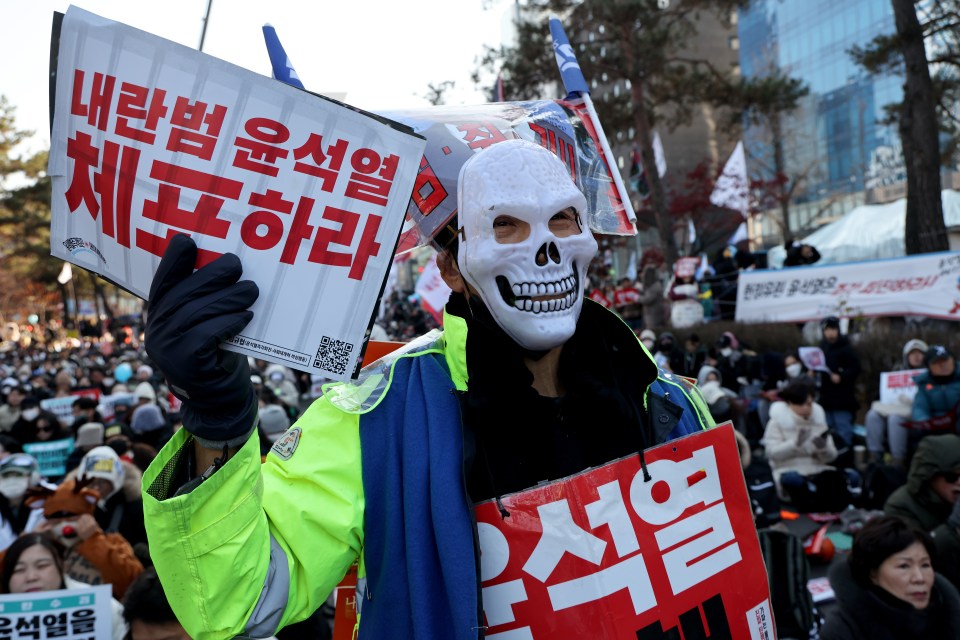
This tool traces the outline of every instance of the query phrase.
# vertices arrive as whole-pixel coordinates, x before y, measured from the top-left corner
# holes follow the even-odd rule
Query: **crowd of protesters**
[[[113,636],[116,640],[156,637],[187,638],[171,612],[152,567],[141,500],[141,474],[180,425],[179,407],[161,375],[150,364],[140,341],[142,327],[135,324],[104,336],[69,337],[54,325],[35,325],[0,346],[0,591],[11,594],[109,584],[113,595]],[[286,431],[312,397],[319,394],[322,381],[280,365],[251,360],[251,380],[261,400],[260,439],[263,453]],[[305,632],[295,625],[278,637],[324,637],[330,626],[325,618]]]
[[[589,297],[618,312],[663,369],[696,380],[716,422],[732,420],[745,451],[744,465],[767,469],[778,505],[801,512],[845,512],[860,507],[866,523],[845,568],[831,570],[841,607],[826,628],[831,637],[860,637],[849,631],[871,622],[858,614],[867,604],[882,612],[915,611],[895,624],[937,625],[958,615],[956,585],[960,579],[960,440],[957,427],[960,375],[950,345],[929,345],[914,337],[904,341],[902,368],[916,376],[917,394],[891,403],[872,402],[859,429],[855,387],[862,375],[859,352],[833,316],[821,320],[819,345],[824,361],[819,370],[809,370],[795,351],[759,353],[729,330],[711,344],[703,344],[695,326],[675,328],[671,305],[697,304],[699,323],[731,315],[723,300],[735,299],[736,250],[730,246],[712,263],[689,261],[687,270],[668,269],[656,254],[637,265],[638,278],[613,279],[605,266],[590,270]],[[151,565],[140,495],[141,473],[180,425],[177,403],[141,345],[142,327],[135,325],[113,334],[70,339],[43,325],[28,334],[39,340],[6,341],[0,351],[0,551],[5,550],[0,587],[8,594],[38,588],[53,589],[89,584],[112,584],[115,638],[140,628],[163,628],[171,638],[185,637],[170,611]],[[323,380],[282,366],[251,359],[252,380],[260,399],[260,441],[263,455],[321,390]],[[405,341],[436,326],[434,318],[411,296],[397,291],[385,300],[372,339]],[[890,557],[918,567],[905,592],[877,579]],[[323,637],[330,625],[314,621],[308,637]],[[279,637],[297,637],[296,625]]]

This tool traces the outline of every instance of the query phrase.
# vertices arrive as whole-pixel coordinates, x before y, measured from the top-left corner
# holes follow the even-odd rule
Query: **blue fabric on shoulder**
[[[360,432],[365,500],[365,557],[368,595],[363,595],[359,640],[405,638],[420,640],[476,640],[479,636],[479,583],[473,509],[466,492],[463,476],[463,445],[459,401],[444,360],[438,353],[400,359],[395,363],[391,387],[377,408],[361,417]]]

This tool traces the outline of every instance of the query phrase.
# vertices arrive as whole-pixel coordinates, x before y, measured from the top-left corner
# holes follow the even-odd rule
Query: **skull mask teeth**
[[[500,275],[496,276],[496,283],[502,300],[507,304],[519,310],[537,314],[564,311],[574,306],[580,294],[579,276],[575,260],[570,275],[559,280],[547,282],[524,282],[511,284],[506,276]]]
[[[468,285],[484,303],[499,326],[520,346],[533,351],[549,350],[565,343],[574,333],[583,301],[583,284],[586,268],[596,253],[597,245],[591,233],[580,225],[580,213],[586,211],[586,200],[572,180],[566,166],[553,153],[533,143],[521,140],[500,142],[475,155],[463,165],[458,186],[458,209],[463,230],[458,259],[460,271]]]

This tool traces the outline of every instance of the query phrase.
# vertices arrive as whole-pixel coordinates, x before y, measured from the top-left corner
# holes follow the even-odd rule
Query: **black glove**
[[[149,299],[145,339],[147,353],[165,375],[175,396],[183,401],[182,415],[184,427],[193,435],[207,442],[238,444],[253,428],[257,407],[246,356],[219,348],[220,344],[235,337],[254,316],[248,307],[259,297],[258,287],[251,281],[240,281],[242,266],[238,257],[228,253],[193,273],[197,255],[196,243],[186,235],[177,235],[170,242],[152,282]]]

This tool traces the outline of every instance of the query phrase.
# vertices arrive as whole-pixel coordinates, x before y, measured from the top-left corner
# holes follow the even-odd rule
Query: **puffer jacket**
[[[935,380],[928,370],[916,377],[917,391],[913,404],[911,416],[913,420],[927,420],[931,418],[945,415],[957,408],[960,403],[960,367],[955,367],[955,371],[949,381],[944,382]]]
[[[770,417],[761,442],[764,447],[766,456],[771,465],[775,481],[779,487],[781,475],[788,471],[794,471],[806,476],[815,474],[832,468],[827,464],[836,458],[837,452],[833,439],[829,434],[824,409],[814,402],[810,418],[804,419],[792,411],[787,402],[779,401],[772,404],[770,410]],[[812,441],[819,436],[825,438],[824,447],[817,447]]]

